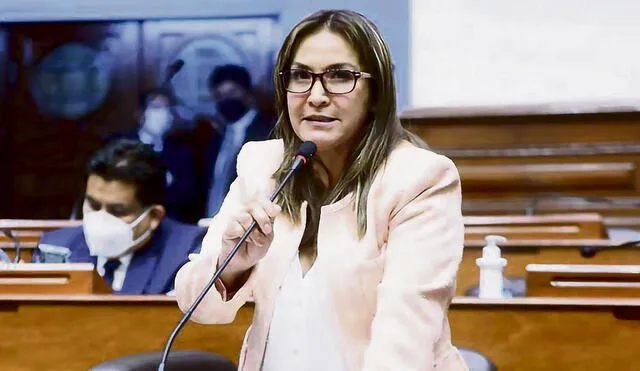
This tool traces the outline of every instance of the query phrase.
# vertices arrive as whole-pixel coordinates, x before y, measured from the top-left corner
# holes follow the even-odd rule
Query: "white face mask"
[[[138,244],[149,236],[151,232],[150,228],[134,240],[134,229],[149,213],[152,208],[148,208],[138,217],[133,222],[129,224],[103,210],[85,212],[83,219],[83,229],[86,241],[91,255],[112,258],[121,256],[128,250]]]
[[[144,130],[151,134],[155,136],[161,136],[165,134],[169,129],[171,125],[172,120],[171,111],[167,108],[146,108],[144,115]]]

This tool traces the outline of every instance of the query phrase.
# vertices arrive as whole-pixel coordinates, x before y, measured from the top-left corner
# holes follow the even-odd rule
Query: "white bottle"
[[[505,237],[497,235],[488,235],[485,237],[486,245],[482,251],[482,258],[475,259],[480,271],[479,298],[503,298],[503,270],[507,263],[506,259],[501,257],[501,251],[497,244],[506,242],[508,240]]]

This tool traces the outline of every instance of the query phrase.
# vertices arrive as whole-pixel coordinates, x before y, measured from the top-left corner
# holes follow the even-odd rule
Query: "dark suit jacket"
[[[196,167],[195,153],[192,142],[192,133],[183,130],[169,132],[165,137],[161,157],[171,176],[172,180],[166,188],[164,205],[169,216],[182,222],[195,224],[203,216],[202,207],[202,196],[204,189]],[[140,140],[137,129],[128,132],[111,136],[108,141],[122,138]]]
[[[247,128],[243,144],[252,141],[261,141],[269,139],[275,123],[273,119],[259,112]],[[205,159],[203,163],[203,173],[207,195],[212,186],[212,181],[215,164],[223,139],[223,135],[215,135],[210,141],[205,152]],[[237,154],[234,156],[232,166],[229,166],[230,175],[229,179],[231,183],[237,176],[236,166]],[[227,183],[225,192],[228,192],[229,185]]]
[[[173,289],[175,276],[178,270],[187,260],[190,253],[199,252],[206,229],[200,227],[184,224],[165,217],[145,247],[135,252],[126,273],[125,280],[120,294],[165,294]],[[82,227],[65,228],[45,233],[41,236],[40,243],[66,247],[71,250],[70,262],[79,263],[91,263],[96,264],[97,258],[89,254]]]

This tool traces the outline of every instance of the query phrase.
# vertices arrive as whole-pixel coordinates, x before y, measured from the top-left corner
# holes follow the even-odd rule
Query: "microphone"
[[[0,248],[0,261],[5,263],[6,264],[11,264],[11,261],[8,255]]]
[[[69,263],[69,260],[71,253],[70,249],[66,247],[48,244],[38,244],[36,249],[37,253],[34,253],[34,257],[38,259],[42,263]]]
[[[635,247],[640,244],[640,240],[636,240],[634,241],[630,241],[622,243],[618,245],[608,246],[582,246],[580,249],[580,253],[582,257],[587,258],[591,258],[595,256],[598,251],[612,249],[621,249],[631,247]]]
[[[14,263],[18,263],[20,261],[21,247],[19,239],[13,234],[11,230],[7,229],[2,229],[3,234],[14,242],[14,250],[15,252]]]
[[[179,321],[167,341],[160,363],[158,367],[158,371],[164,371],[166,362],[172,345],[179,332],[189,319],[197,307],[204,298],[216,281],[221,275],[234,256],[257,225],[254,219],[251,224],[231,251],[215,272],[201,293]],[[299,168],[309,162],[317,150],[316,144],[310,141],[305,141],[300,146],[290,169],[283,180],[271,196],[269,201],[274,201],[285,185]]]
[[[168,83],[183,67],[185,63],[182,59],[177,59],[177,60],[170,64],[167,68],[165,73],[165,77],[163,85]]]

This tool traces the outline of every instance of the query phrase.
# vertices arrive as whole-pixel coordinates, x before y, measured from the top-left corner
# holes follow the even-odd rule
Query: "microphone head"
[[[185,63],[182,59],[178,59],[172,63],[167,67],[166,72],[165,82],[167,82],[182,69]]]
[[[169,66],[169,68],[171,71],[176,73],[182,69],[185,63],[182,59],[179,59],[175,61]]]
[[[587,258],[592,258],[596,255],[597,249],[596,247],[592,246],[584,246],[580,248],[580,253],[582,257]]]
[[[312,141],[304,141],[300,146],[296,155],[297,158],[297,156],[301,156],[308,160],[309,159],[316,153],[317,147]]]

